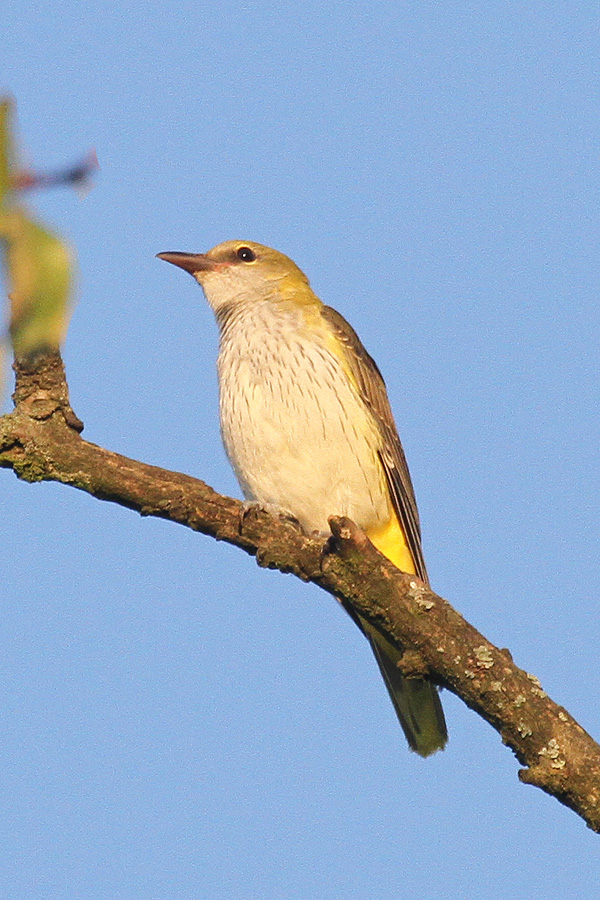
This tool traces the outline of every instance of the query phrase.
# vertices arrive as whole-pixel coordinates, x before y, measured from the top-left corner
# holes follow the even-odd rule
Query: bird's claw
[[[286,510],[274,504],[267,503],[263,503],[256,501],[244,501],[241,517],[243,522],[249,517],[255,516],[260,513],[263,512],[275,519],[292,524],[297,528],[301,528],[298,519]]]

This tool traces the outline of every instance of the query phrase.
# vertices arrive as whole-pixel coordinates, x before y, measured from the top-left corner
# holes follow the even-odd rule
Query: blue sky
[[[3,11],[3,87],[16,97],[26,161],[42,167],[70,162],[95,145],[101,166],[95,189],[83,200],[68,191],[39,196],[34,207],[78,247],[78,301],[64,353],[73,402],[88,439],[135,458],[199,476],[222,492],[240,495],[219,443],[214,365],[217,331],[200,291],[189,278],[153,257],[163,250],[201,251],[230,238],[257,240],[286,252],[306,271],[317,294],[349,318],[384,373],[415,484],[432,584],[491,640],[502,646],[594,735],[600,735],[598,644],[600,458],[598,358],[599,13],[597,4],[503,3],[191,3],[23,3]],[[258,568],[244,554],[168,523],[146,519],[57,485],[26,485],[3,472],[0,559],[4,621],[0,643],[0,893],[12,900],[43,898],[209,900],[394,900],[406,896],[565,898],[597,896],[598,839],[570,811],[516,779],[516,762],[494,732],[451,695],[444,698],[451,738],[446,752],[426,761],[409,754],[364,639],[331,599],[312,587]]]

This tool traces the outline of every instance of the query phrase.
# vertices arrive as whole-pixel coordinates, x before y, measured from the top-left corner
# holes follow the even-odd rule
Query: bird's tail
[[[426,757],[445,747],[448,735],[443,711],[437,687],[427,680],[420,678],[405,678],[397,667],[401,653],[367,622],[361,618],[360,624],[371,645],[394,707],[410,748],[421,756]]]

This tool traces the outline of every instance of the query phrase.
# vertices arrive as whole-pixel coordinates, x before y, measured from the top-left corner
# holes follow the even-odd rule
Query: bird
[[[378,550],[403,572],[415,575],[428,585],[417,506],[409,471],[381,373],[349,323],[336,310],[324,304],[313,291],[305,273],[285,254],[252,241],[224,241],[205,253],[161,252],[157,256],[191,274],[202,288],[219,326],[218,380],[221,435],[229,459],[246,500],[294,519],[308,533],[329,534],[329,516],[346,516],[355,522]],[[402,652],[357,613],[347,610],[369,641],[410,748],[424,758],[445,747],[447,730],[437,687],[425,678],[403,677],[398,667]]]

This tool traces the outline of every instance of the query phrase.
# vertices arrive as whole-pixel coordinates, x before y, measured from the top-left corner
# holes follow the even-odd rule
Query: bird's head
[[[178,266],[193,275],[202,287],[209,303],[217,315],[241,303],[288,299],[298,302],[315,302],[316,298],[310,289],[308,279],[292,260],[280,252],[254,242],[244,241],[228,241],[218,245],[204,254],[177,252],[165,252],[157,254],[159,258]]]

